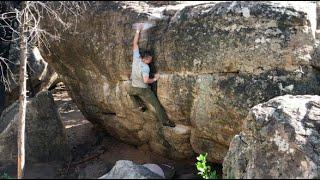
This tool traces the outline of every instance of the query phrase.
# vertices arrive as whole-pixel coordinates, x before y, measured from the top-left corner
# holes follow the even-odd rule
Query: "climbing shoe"
[[[174,127],[176,126],[175,123],[174,123],[170,121],[167,122],[162,124],[165,126]]]
[[[140,106],[142,107],[139,107],[140,111],[144,112],[148,109],[144,106]]]
[[[144,106],[140,106],[132,109],[135,111],[144,112],[148,109]]]

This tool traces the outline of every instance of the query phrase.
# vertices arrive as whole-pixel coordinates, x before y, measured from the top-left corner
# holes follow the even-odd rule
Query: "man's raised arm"
[[[143,29],[143,24],[139,24],[136,31],[133,42],[133,51],[139,49],[138,42],[139,42],[139,38],[142,27]]]

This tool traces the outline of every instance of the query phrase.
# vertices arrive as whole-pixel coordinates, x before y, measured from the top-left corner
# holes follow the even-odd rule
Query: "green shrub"
[[[12,178],[6,173],[2,174],[4,175],[0,175],[0,179],[14,179]]]
[[[205,155],[201,154],[197,157],[198,162],[195,164],[197,168],[198,172],[199,170],[198,174],[202,176],[203,179],[217,179],[217,175],[215,170],[211,171],[211,166],[207,164],[206,158],[207,156],[207,152]]]

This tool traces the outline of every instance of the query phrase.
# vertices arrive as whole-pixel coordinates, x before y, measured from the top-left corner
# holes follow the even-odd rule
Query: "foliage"
[[[14,179],[11,177],[6,173],[2,174],[4,175],[0,175],[0,179]]]
[[[198,172],[199,170],[198,174],[202,176],[203,179],[217,179],[217,174],[215,170],[211,171],[211,166],[207,164],[206,158],[207,156],[207,152],[205,155],[201,154],[197,157],[198,162],[195,164],[197,168]]]

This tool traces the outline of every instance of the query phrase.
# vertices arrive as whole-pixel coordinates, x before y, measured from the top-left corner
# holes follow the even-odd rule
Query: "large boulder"
[[[131,161],[125,160],[121,160],[117,161],[113,168],[105,175],[99,178],[100,179],[164,179],[164,177],[162,177],[156,173],[152,171],[150,167],[149,168],[142,165],[140,165],[136,164]]]
[[[26,115],[26,136],[25,140],[26,160],[28,162],[45,162],[53,160],[66,160],[69,156],[69,147],[67,143],[65,130],[61,120],[61,118],[55,104],[51,93],[47,91],[39,92],[36,97],[28,99]],[[18,119],[19,103],[17,101],[4,110],[0,118],[0,163],[15,163],[17,156],[17,149]]]
[[[317,19],[316,17],[317,22],[317,26],[316,24],[317,28],[315,29],[320,29],[320,3],[318,0],[316,3],[316,11]]]
[[[77,21],[71,16],[66,17],[68,23],[73,23],[74,28],[67,30],[57,28],[62,40],[50,42],[51,52],[43,54],[50,64],[54,67],[70,90],[70,94],[88,120],[101,126],[114,136],[126,142],[140,146],[146,144],[154,151],[176,158],[192,157],[196,153],[208,152],[209,161],[222,161],[227,152],[231,139],[241,131],[241,126],[251,107],[279,95],[289,94],[319,94],[320,90],[319,72],[310,65],[311,55],[314,45],[314,24],[309,15],[315,12],[315,3],[309,2],[285,4],[268,2],[202,2],[195,4],[184,2],[171,5],[151,4],[144,2],[100,2],[91,2],[81,17],[77,17]],[[176,128],[163,127],[152,111],[136,112],[128,95],[127,90],[131,82],[129,78],[131,70],[132,56],[131,46],[135,31],[131,29],[133,24],[145,20],[154,21],[155,27],[143,33],[140,42],[140,48],[155,49],[155,66],[160,73],[160,79],[157,83],[157,96],[171,120],[177,124]],[[42,25],[52,31],[50,22]]]
[[[320,120],[320,96],[302,95],[295,96],[289,95],[285,95],[273,99],[253,107],[250,112],[244,123],[243,131],[234,137],[230,145],[229,151],[224,160],[223,167],[224,176],[227,178],[262,179],[286,179],[299,178],[316,179],[320,178]]]

